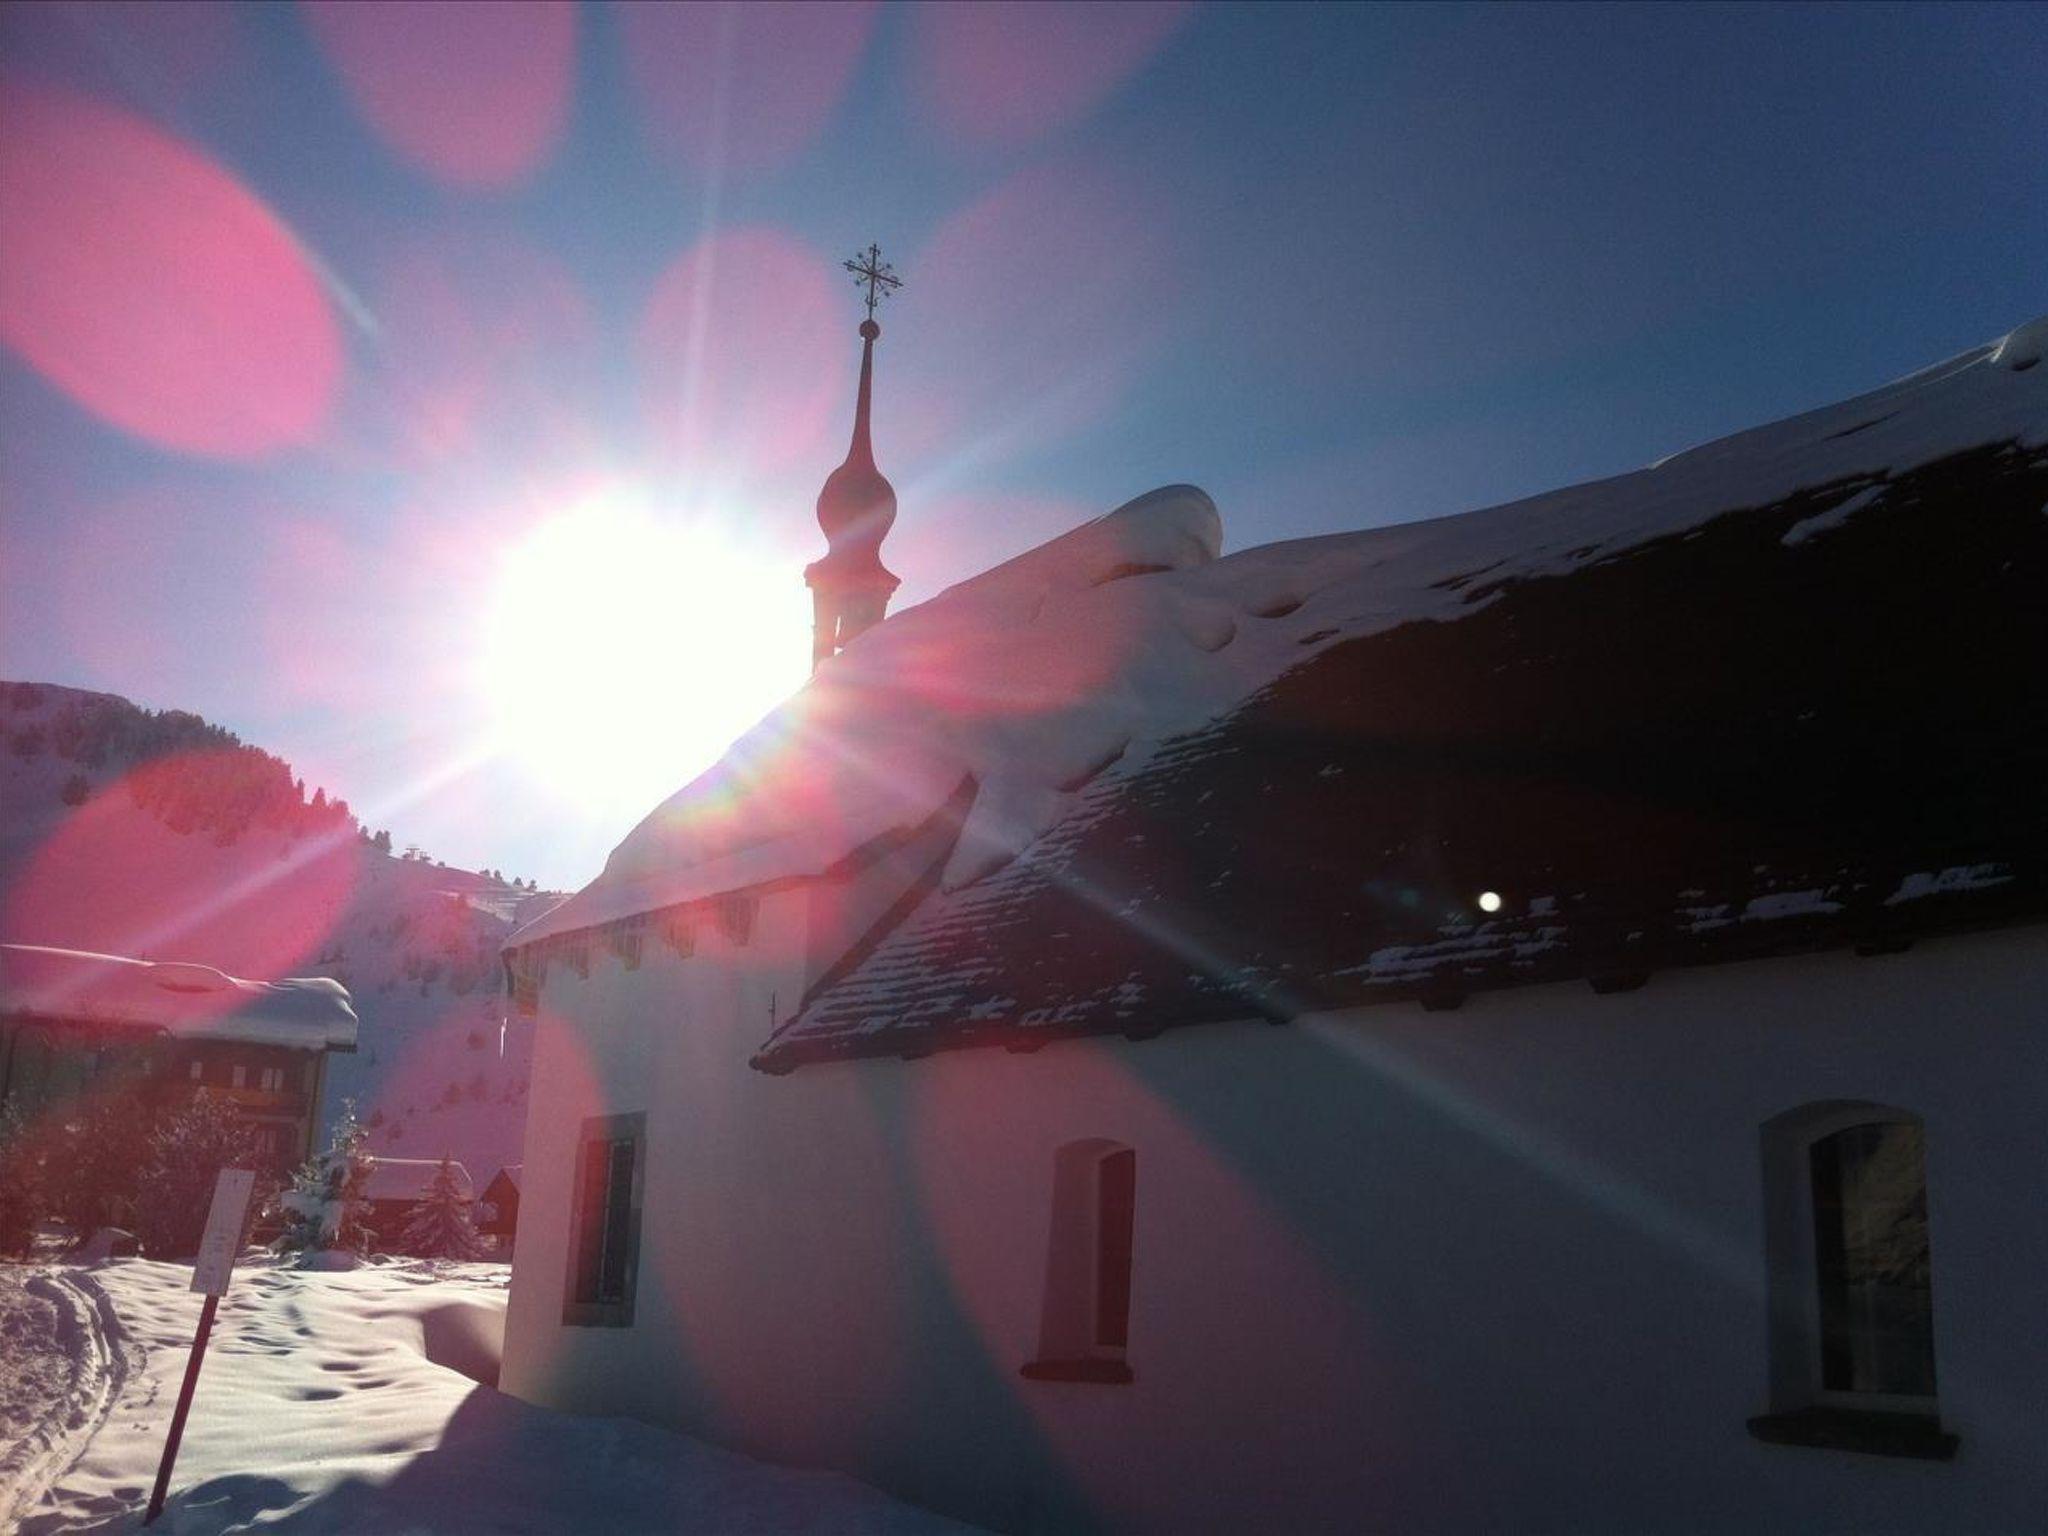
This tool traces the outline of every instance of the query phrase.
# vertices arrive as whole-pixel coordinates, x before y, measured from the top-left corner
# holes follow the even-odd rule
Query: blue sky
[[[702,766],[703,742],[619,740],[637,771],[592,794],[528,761],[474,745],[491,735],[471,640],[502,600],[500,555],[596,480],[639,487],[650,517],[708,523],[772,572],[785,567],[794,606],[730,628],[730,645],[803,653],[801,564],[819,551],[809,500],[843,450],[860,317],[833,262],[871,238],[907,280],[885,312],[875,430],[902,512],[885,554],[906,579],[900,603],[950,582],[1162,481],[1194,480],[1222,507],[1230,546],[1443,514],[1632,468],[1703,439],[1879,384],[2048,310],[2048,7],[1198,6],[699,13],[692,20],[592,4],[532,28],[507,59],[463,47],[422,17],[292,8],[14,6],[0,15],[6,105],[57,94],[12,138],[79,203],[101,196],[103,158],[62,182],[81,99],[189,149],[275,217],[323,294],[337,348],[330,377],[285,369],[260,387],[211,354],[139,402],[57,378],[50,347],[130,305],[122,324],[144,328],[181,301],[175,263],[132,250],[120,302],[67,307],[92,260],[0,256],[0,671],[196,710],[300,764],[407,841],[452,862],[574,887],[652,801]],[[522,614],[583,672],[634,678],[647,711],[682,712],[729,656],[577,654],[586,612],[527,595]],[[224,449],[197,426],[191,391],[304,389],[307,406],[271,439]]]

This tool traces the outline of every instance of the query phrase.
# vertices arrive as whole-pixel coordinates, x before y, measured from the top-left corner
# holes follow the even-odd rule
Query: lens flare
[[[877,9],[870,0],[841,0],[833,5],[719,4],[622,6],[617,9],[629,79],[636,93],[648,142],[659,155],[694,173],[765,172],[787,165],[813,143],[836,112],[864,52]]]
[[[1010,145],[1027,143],[1082,119],[1135,74],[1188,18],[1192,8],[1178,0],[1167,3],[1082,4],[1033,2],[917,7],[913,12],[918,50],[916,84],[930,119],[950,137],[961,142]]]
[[[782,563],[762,557],[720,519],[656,518],[636,494],[608,490],[540,523],[504,555],[481,650],[481,688],[492,702],[498,746],[549,788],[589,809],[637,816],[711,763],[731,740],[804,680],[809,653],[805,591]]]
[[[526,3],[420,3],[392,6],[308,0],[301,13],[337,71],[361,115],[395,152],[444,183],[473,191],[517,185],[545,164],[568,117],[574,81],[576,7],[530,0]]]
[[[0,208],[6,209],[6,259],[0,262],[0,337],[52,384],[114,426],[176,451],[229,459],[253,459],[312,439],[327,416],[344,368],[341,336],[313,264],[277,215],[200,150],[134,115],[71,91],[8,78],[0,92]]]

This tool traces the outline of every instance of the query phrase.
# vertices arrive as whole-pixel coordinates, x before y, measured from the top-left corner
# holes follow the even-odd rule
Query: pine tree
[[[286,1225],[272,1246],[277,1255],[306,1255],[329,1251],[363,1252],[371,1236],[365,1222],[369,1207],[363,1191],[375,1160],[364,1145],[368,1132],[356,1121],[354,1101],[346,1101],[328,1148],[301,1166],[275,1203]]]
[[[489,1250],[484,1238],[476,1231],[473,1202],[461,1191],[450,1156],[444,1155],[421,1200],[410,1211],[398,1245],[403,1252],[428,1259],[476,1260],[486,1257]]]

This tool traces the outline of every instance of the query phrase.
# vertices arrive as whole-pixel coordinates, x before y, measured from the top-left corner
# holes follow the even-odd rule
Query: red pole
[[[163,1511],[169,1481],[178,1451],[219,1300],[218,1294],[208,1294],[205,1299],[151,1498],[143,1524],[153,1524]]]

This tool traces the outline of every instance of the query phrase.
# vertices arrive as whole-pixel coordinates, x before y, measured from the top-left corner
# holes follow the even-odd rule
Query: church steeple
[[[879,247],[871,245],[866,252],[842,264],[866,289],[867,317],[859,327],[863,348],[853,434],[845,461],[828,477],[817,500],[816,515],[829,547],[826,555],[806,568],[805,577],[814,599],[813,670],[863,631],[880,621],[900,580],[882,564],[878,549],[896,518],[895,491],[873,460],[871,425],[874,345],[881,331],[873,316],[878,303],[901,284],[891,268],[880,260]]]

